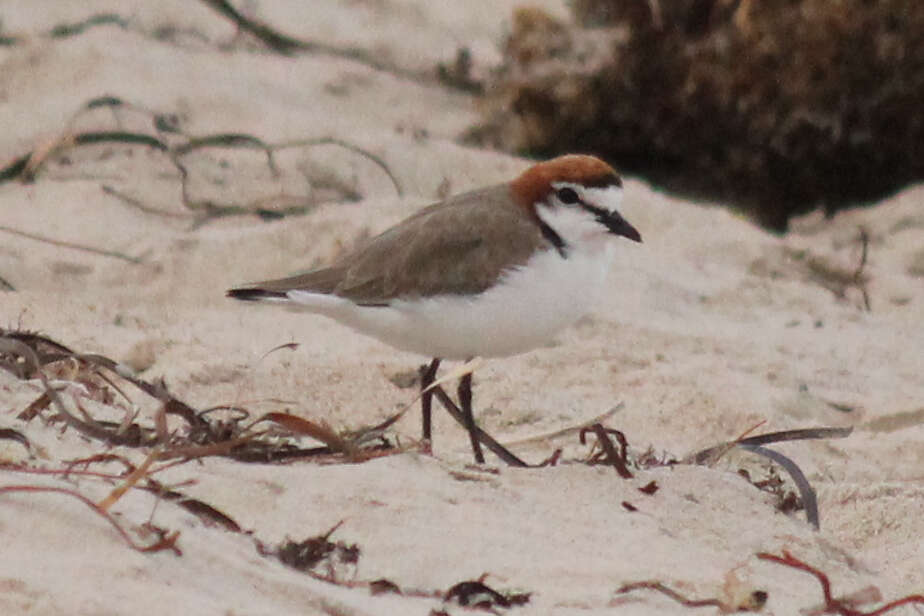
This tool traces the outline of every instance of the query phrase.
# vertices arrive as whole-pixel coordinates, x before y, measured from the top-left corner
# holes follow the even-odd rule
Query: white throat
[[[566,255],[572,251],[579,251],[589,256],[593,255],[606,256],[610,255],[616,239],[603,224],[598,221],[593,213],[577,205],[564,204],[554,199],[551,205],[540,203],[536,205],[536,212],[540,219],[561,237],[565,244],[564,251]],[[583,202],[608,211],[618,210],[622,196],[622,190],[614,186],[603,188],[590,188],[570,183],[554,183],[553,188],[569,187],[576,191]]]

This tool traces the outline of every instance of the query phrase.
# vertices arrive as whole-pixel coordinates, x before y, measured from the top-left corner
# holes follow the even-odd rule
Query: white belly
[[[515,355],[547,343],[557,332],[570,325],[587,312],[599,296],[610,262],[609,244],[596,244],[592,250],[570,252],[566,260],[555,249],[538,253],[524,266],[507,273],[496,286],[476,296],[443,295],[425,299],[393,301],[388,307],[362,307],[340,297],[300,291],[289,291],[290,305],[327,316],[397,348],[427,356],[449,359],[464,359],[477,356],[492,357]]]

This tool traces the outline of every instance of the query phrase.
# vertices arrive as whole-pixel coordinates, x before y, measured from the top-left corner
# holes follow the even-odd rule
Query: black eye
[[[558,190],[556,193],[557,198],[564,204],[573,204],[578,203],[580,199],[576,191],[569,187],[565,187]]]

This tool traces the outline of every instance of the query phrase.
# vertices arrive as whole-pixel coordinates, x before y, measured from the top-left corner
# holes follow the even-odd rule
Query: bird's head
[[[585,155],[564,155],[532,166],[511,182],[512,197],[539,224],[544,236],[564,255],[569,244],[609,235],[621,236],[636,242],[642,242],[641,234],[618,212],[623,192],[621,179],[612,167],[596,157]]]

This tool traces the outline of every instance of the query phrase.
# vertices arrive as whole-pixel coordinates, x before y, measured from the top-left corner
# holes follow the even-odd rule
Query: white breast
[[[599,296],[609,265],[612,242],[599,233],[599,237],[587,237],[570,247],[565,259],[555,250],[546,250],[538,253],[523,266],[509,271],[495,286],[476,296],[445,295],[422,299],[397,300],[386,307],[362,307],[340,297],[300,291],[288,292],[289,301],[300,308],[325,315],[397,348],[427,356],[449,359],[464,359],[476,356],[493,357],[519,354],[546,343],[559,331],[573,323],[588,311]]]

